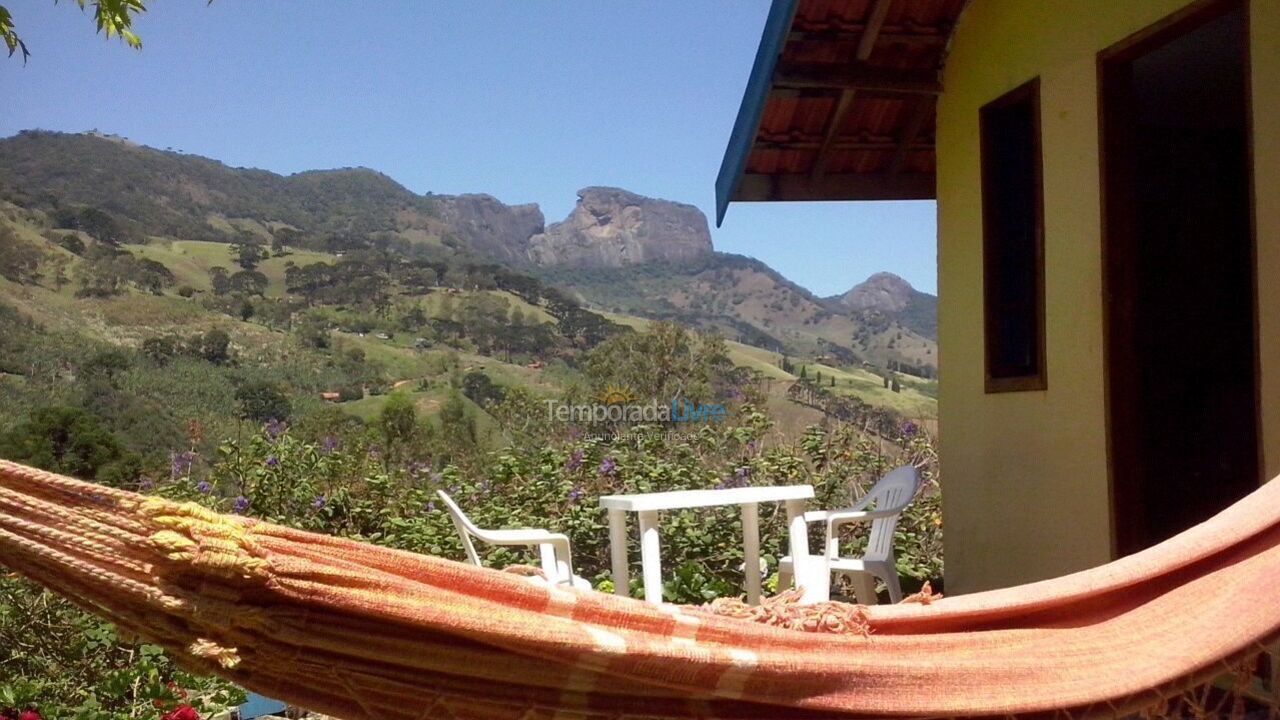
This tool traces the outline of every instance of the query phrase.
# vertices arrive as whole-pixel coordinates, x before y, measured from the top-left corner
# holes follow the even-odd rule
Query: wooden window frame
[[[1043,157],[1041,135],[1040,78],[1036,77],[981,107],[979,113],[980,156],[983,230],[983,331],[985,388],[986,393],[1045,391],[1048,385],[1047,372],[1045,304]],[[1034,150],[1035,207],[1033,309],[1036,325],[1033,340],[1036,360],[1033,372],[1014,376],[993,372],[992,361],[994,338],[992,332],[999,309],[991,297],[992,283],[988,280],[998,271],[992,250],[995,240],[993,236],[997,227],[995,217],[999,210],[996,206],[993,186],[996,176],[992,166],[995,160],[989,144],[988,119],[992,112],[1027,102],[1032,110],[1032,135]]]

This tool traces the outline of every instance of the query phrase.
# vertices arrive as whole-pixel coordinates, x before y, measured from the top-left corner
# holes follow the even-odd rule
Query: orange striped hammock
[[[1280,635],[1280,482],[1271,482],[1216,517],[1147,551],[1075,575],[1003,590],[920,603],[863,608],[835,603],[799,608],[778,602],[746,619],[694,608],[660,607],[613,595],[541,586],[517,575],[291,529],[108,488],[0,461],[0,565],[19,572],[148,642],[159,644],[188,666],[222,676],[248,689],[347,720],[601,718],[792,718],[991,715],[1197,717],[1221,715],[1280,718],[1270,646]],[[800,617],[799,630],[769,624]]]

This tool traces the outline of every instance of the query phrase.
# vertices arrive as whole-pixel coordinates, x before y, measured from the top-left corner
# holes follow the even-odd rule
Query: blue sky
[[[27,66],[15,57],[0,64],[1,136],[29,128],[116,133],[148,145],[208,156],[235,166],[259,167],[282,173],[341,166],[364,166],[381,170],[417,193],[487,192],[508,203],[538,202],[549,222],[562,219],[572,207],[578,187],[613,184],[643,194],[691,203],[714,216],[714,182],[764,22],[768,0],[531,2],[391,0],[384,2],[276,0],[163,0],[135,23],[145,47],[139,53],[94,35],[91,19],[70,2],[8,0],[15,24],[33,53]],[[923,290],[935,292],[935,211],[933,202],[734,204],[713,239],[718,250],[755,256],[821,296],[842,291],[877,270],[895,271]]]

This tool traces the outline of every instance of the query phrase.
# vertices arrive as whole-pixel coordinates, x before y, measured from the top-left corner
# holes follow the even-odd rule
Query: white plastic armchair
[[[442,500],[461,539],[469,562],[477,566],[483,565],[472,541],[472,536],[488,544],[504,546],[535,546],[539,549],[540,564],[547,581],[553,584],[567,585],[591,590],[590,582],[573,574],[569,538],[565,535],[535,528],[493,530],[483,529],[475,525],[446,492],[438,489],[437,494]]]
[[[884,580],[893,603],[901,601],[902,595],[893,548],[893,537],[898,518],[913,499],[920,485],[920,473],[915,467],[903,466],[890,471],[851,507],[839,510],[805,512],[805,522],[825,524],[825,562],[809,563],[820,570],[824,564],[827,572],[867,580],[859,585],[859,602],[874,604],[872,577]],[[855,522],[871,522],[866,552],[860,557],[844,557],[839,554],[839,526]],[[779,565],[779,589],[792,583],[793,564],[789,556],[781,559]],[[829,588],[828,578],[822,577],[812,584]]]

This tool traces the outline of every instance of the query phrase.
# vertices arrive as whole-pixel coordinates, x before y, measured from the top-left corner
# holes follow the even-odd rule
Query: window
[[[1042,182],[1039,119],[1039,79],[1034,79],[980,109],[981,164],[983,219],[984,324],[986,387],[988,393],[1046,389],[1047,383],[1045,368]]]

